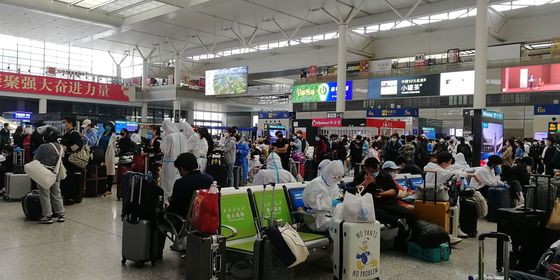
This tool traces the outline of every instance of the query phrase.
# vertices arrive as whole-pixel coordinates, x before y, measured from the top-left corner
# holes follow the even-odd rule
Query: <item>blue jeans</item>
[[[234,187],[234,176],[233,169],[234,165],[232,164],[226,164],[227,174],[227,180],[226,185],[229,187]]]

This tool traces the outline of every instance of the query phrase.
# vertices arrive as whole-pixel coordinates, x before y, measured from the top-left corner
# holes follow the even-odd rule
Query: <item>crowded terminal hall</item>
[[[115,280],[166,279],[203,280],[560,280],[560,28],[560,0],[18,0],[0,0],[0,198],[0,279],[27,280]]]

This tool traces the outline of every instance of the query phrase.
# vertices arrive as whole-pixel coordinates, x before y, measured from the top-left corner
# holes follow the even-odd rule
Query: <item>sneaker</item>
[[[59,214],[61,215],[58,215],[57,220],[58,223],[62,223],[65,222],[65,218],[63,214]]]
[[[456,235],[460,238],[465,238],[469,237],[469,235],[465,233],[460,229],[458,229],[458,234]]]
[[[456,245],[462,241],[462,239],[454,236],[450,235],[450,243],[452,246]]]
[[[40,224],[52,224],[53,222],[53,220],[51,216],[44,216],[46,217],[42,217],[39,221]]]

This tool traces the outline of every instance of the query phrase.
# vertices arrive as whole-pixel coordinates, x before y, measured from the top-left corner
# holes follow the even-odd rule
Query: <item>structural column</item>
[[[475,33],[475,92],[473,105],[475,109],[481,109],[486,107],[487,79],[487,60],[488,38],[488,0],[477,0],[477,9]]]
[[[180,87],[181,79],[181,69],[182,67],[181,58],[180,54],[176,54],[178,55],[175,55],[175,59],[174,76],[174,83],[177,88]]]
[[[145,123],[148,122],[148,103],[144,102],[142,105],[141,110],[141,122]]]
[[[337,87],[336,112],[344,112],[345,110],[346,77],[347,63],[347,48],[348,28],[348,24],[339,24],[338,35],[339,33],[338,44],[338,53],[337,76]]]
[[[120,64],[117,64],[116,67],[116,76],[119,81],[121,80],[122,76],[122,68]]]
[[[147,59],[143,59],[142,70],[142,91],[145,92],[148,90],[149,83],[148,78],[148,70],[149,64]]]
[[[181,102],[177,100],[173,101],[173,118],[176,123],[180,122],[181,116]]]
[[[46,114],[47,112],[47,99],[45,98],[41,98],[43,99],[39,99],[39,108],[38,113],[41,114]]]

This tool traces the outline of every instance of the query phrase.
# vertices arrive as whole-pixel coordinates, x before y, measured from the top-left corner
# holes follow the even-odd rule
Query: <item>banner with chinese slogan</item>
[[[106,84],[84,81],[73,80],[50,77],[28,75],[5,72],[0,72],[0,91],[26,93],[31,94],[56,96],[65,97],[83,98],[104,100],[117,101],[129,101],[129,96],[127,95],[126,88],[120,85]]]

